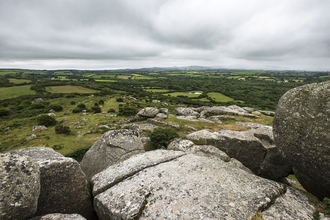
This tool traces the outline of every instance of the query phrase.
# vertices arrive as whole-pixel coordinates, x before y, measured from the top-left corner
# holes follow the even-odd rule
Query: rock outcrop
[[[178,116],[188,116],[195,115],[199,114],[199,113],[195,111],[191,108],[188,108],[180,107],[175,109],[174,109],[173,113]]]
[[[253,175],[223,161],[190,154],[185,155],[181,152],[169,151],[153,151],[138,155],[113,166],[93,177],[94,191],[94,205],[100,220],[107,219],[132,219],[136,218],[145,219],[229,219],[250,219],[259,211],[265,211],[287,190],[284,185]],[[309,211],[297,209],[302,206],[293,207],[291,211],[298,214],[295,216],[303,216],[307,219],[313,215]],[[97,187],[99,184],[107,187]],[[147,154],[148,160],[143,159]],[[163,162],[163,158],[169,158]],[[184,155],[174,155],[180,153]]]
[[[143,109],[138,112],[137,115],[143,117],[147,117],[152,118],[156,117],[156,116],[160,111],[158,109],[151,107],[147,107]]]
[[[40,147],[33,147],[10,152],[13,154],[24,155],[28,156],[39,165],[40,173],[40,184],[41,186],[36,215],[44,215],[50,213],[77,213],[82,215],[88,219],[93,219],[94,216],[91,196],[88,190],[86,177],[80,167],[79,163],[73,159],[66,157],[50,148]]]
[[[95,142],[91,148],[87,151],[82,160],[80,165],[82,169],[85,173],[88,181],[96,174],[107,168],[109,166],[124,160],[136,154],[144,152],[144,148],[139,136],[139,132],[132,130],[128,130],[125,129],[121,130],[115,130],[106,132],[99,140]]]
[[[274,134],[276,145],[279,149],[283,157],[292,165],[294,173],[299,181],[305,189],[321,199],[324,197],[330,197],[330,131],[330,81],[325,82],[310,84],[295,88],[285,93],[279,101],[277,107],[273,124],[274,128]]]
[[[87,219],[78,214],[64,214],[56,213],[54,214],[49,214],[42,216],[38,216],[31,219],[28,220],[85,220]]]
[[[40,193],[40,173],[38,164],[28,157],[18,155],[9,153],[0,154],[0,219],[3,220],[23,220],[28,218],[32,216],[37,211],[37,207],[38,197]]]

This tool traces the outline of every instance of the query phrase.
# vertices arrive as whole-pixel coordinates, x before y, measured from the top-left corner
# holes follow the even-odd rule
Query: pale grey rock
[[[80,115],[85,116],[87,115],[87,113],[83,113]]]
[[[40,126],[34,126],[32,130],[33,131],[42,130],[46,130],[47,128],[47,127],[43,125],[38,125]]]
[[[144,149],[143,145],[139,137],[139,132],[136,131],[123,129],[124,130],[115,130],[106,132],[99,140],[95,142],[91,148],[87,151],[83,158],[81,162],[81,167],[85,173],[88,181],[92,178],[92,176],[101,171],[114,164],[127,159],[132,156],[136,154],[143,153]]]
[[[157,126],[149,123],[143,123],[139,125],[140,130],[143,131],[151,130],[151,131],[156,128],[157,128]]]
[[[250,113],[254,112],[256,110],[254,108],[248,107],[242,107],[244,110]]]
[[[49,112],[56,112],[52,109],[50,109]]]
[[[167,125],[167,122],[162,121],[160,120],[149,118],[148,117],[147,121],[153,123],[158,124]]]
[[[85,220],[87,219],[78,214],[65,214],[56,213],[52,214],[48,214],[43,216],[39,216],[29,219],[30,220]]]
[[[150,139],[149,137],[142,137],[141,140],[144,146],[148,141],[149,143]]]
[[[22,156],[8,152],[9,153],[1,153],[0,156],[0,219],[3,220],[23,220],[30,217],[37,211],[37,207],[38,197],[40,193],[40,173],[38,164],[31,159],[30,157]]]
[[[80,126],[80,125],[75,128],[79,129],[83,129],[83,126]]]
[[[167,115],[168,113],[168,109],[166,108],[160,108],[160,113],[163,113]]]
[[[223,120],[239,120],[239,118],[233,116],[223,115],[220,115],[215,117],[218,117],[220,119],[221,118]]]
[[[116,114],[108,114],[110,115],[106,115],[106,117],[116,117],[118,115]]]
[[[33,134],[32,135],[26,138],[25,140],[27,141],[31,139],[37,138],[37,135]]]
[[[166,119],[167,117],[167,115],[163,113],[158,113],[155,117],[163,118]]]
[[[194,141],[195,140],[199,140],[216,139],[217,137],[217,135],[213,133],[206,129],[198,131],[197,131],[187,135],[185,138],[186,139]]]
[[[147,107],[143,109],[138,112],[137,115],[144,117],[154,118],[159,112],[159,110],[155,108],[151,107]]]
[[[93,185],[93,195],[95,196],[105,191],[120,182],[132,176],[140,171],[153,166],[173,160],[186,154],[182,152],[165,150],[155,150],[133,156],[127,160],[121,162],[113,165],[104,170],[98,174],[94,175],[91,181]]]
[[[174,109],[173,113],[178,116],[187,116],[196,115],[199,113],[195,111],[190,108],[179,107],[179,108]]]
[[[171,122],[168,122],[168,125],[174,128],[178,129],[181,127],[177,124],[175,124]]]
[[[54,113],[48,113],[47,115],[49,116],[56,117],[56,114]]]
[[[325,82],[310,84],[295,88],[285,93],[279,101],[273,123],[275,143],[283,157],[292,165],[295,176],[306,190],[316,196],[321,200],[325,197],[330,197],[330,131],[330,81]]]
[[[140,126],[138,124],[134,123],[132,124],[130,124],[129,127],[130,130],[134,130],[139,131],[140,130]]]
[[[233,124],[247,127],[252,128],[268,127],[271,128],[271,126],[265,125],[264,124],[252,123],[238,122],[234,122]]]
[[[167,149],[170,150],[179,151],[183,151],[185,152],[189,150],[187,149],[189,149],[195,144],[192,141],[188,140],[184,140],[179,138],[176,138],[168,145]]]
[[[269,111],[259,110],[260,113],[267,116],[274,116],[275,114],[275,112],[271,111]]]
[[[36,98],[34,101],[35,103],[42,102],[44,100],[41,98]]]
[[[279,220],[277,219],[294,220],[298,219],[305,220],[314,220],[313,213],[315,210],[314,206],[310,203],[306,195],[294,188],[288,187],[286,193],[278,197],[273,205],[268,209],[263,212],[263,218],[266,220]]]
[[[44,215],[57,212],[62,213],[77,213],[82,215],[88,219],[92,219],[94,215],[93,212],[92,201],[91,196],[88,190],[86,177],[77,161],[71,158],[66,157],[50,148],[42,147],[33,147],[12,151],[13,154],[24,155],[28,156],[38,163],[40,170],[40,182],[41,186],[36,215]]]
[[[206,119],[219,123],[217,124],[222,124],[222,122],[218,119],[221,117],[217,116],[212,116]]]
[[[190,115],[188,116],[177,116],[177,119],[191,121],[198,121],[200,120],[195,117],[197,116],[191,115],[193,116]]]
[[[103,125],[99,126],[99,128],[109,129],[111,128],[107,125]]]
[[[195,131],[199,130],[189,125],[186,125],[184,126]]]
[[[131,219],[135,218],[146,219],[157,219],[161,218],[168,219],[249,219],[259,210],[264,209],[271,204],[271,198],[275,198],[279,196],[284,187],[280,184],[251,174],[220,160],[188,154],[165,163],[161,163],[155,166],[144,169],[97,195],[94,199],[94,205],[97,213],[100,220],[109,219]],[[130,165],[131,158],[124,162]]]
[[[203,111],[201,113],[201,117],[205,117],[203,116],[207,113],[212,114],[224,115],[222,114],[237,115],[256,118],[258,117],[260,117],[253,114],[248,113],[247,111],[240,107],[235,105],[231,105],[233,106],[227,106],[229,107],[223,106],[205,107]]]
[[[87,118],[83,118],[79,121],[88,121],[88,119]]]
[[[320,220],[330,220],[330,215],[326,215],[322,213],[319,213]]]
[[[253,174],[253,172],[248,168],[241,163],[241,162],[234,158],[230,158],[229,162],[228,160],[225,160],[225,162],[227,162],[234,166],[247,172]]]

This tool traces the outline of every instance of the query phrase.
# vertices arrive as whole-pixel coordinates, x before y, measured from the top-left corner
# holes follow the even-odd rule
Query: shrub
[[[63,110],[63,107],[61,105],[54,103],[55,104],[51,104],[49,107],[55,111],[58,112]]]
[[[81,162],[82,159],[85,154],[91,147],[92,146],[89,146],[85,147],[77,149],[70,153],[63,155],[66,157],[70,157],[78,161],[79,162]]]
[[[30,106],[31,104],[32,103],[28,100],[23,100],[25,101],[22,101],[20,105],[26,107]]]
[[[72,111],[73,113],[77,113],[81,112],[81,109],[76,107],[76,109],[75,107]]]
[[[77,107],[81,109],[85,109],[86,107],[86,105],[82,103],[78,104]]]
[[[75,101],[71,101],[70,103],[71,105],[75,105],[77,103]]]
[[[46,115],[42,115],[38,117],[37,120],[38,125],[53,126],[57,124],[57,122],[55,118],[51,116]]]
[[[119,113],[118,115],[128,116],[132,116],[137,114],[138,113],[138,109],[133,106],[126,105],[122,106],[124,105],[120,106],[119,104]]]
[[[115,109],[110,109],[109,108],[108,113],[115,113]]]
[[[99,106],[99,104],[98,103],[94,103],[94,106]]]
[[[44,107],[46,106],[41,103],[33,103],[29,106],[33,109],[39,109],[46,108]]]
[[[153,149],[158,149],[162,147],[163,146],[167,148],[167,146],[171,140],[175,138],[179,138],[179,134],[174,130],[169,128],[157,128],[150,132],[149,135]]]
[[[101,108],[98,106],[92,106],[91,109],[94,113],[101,113]]]
[[[57,126],[56,125],[55,130],[56,134],[68,134],[66,135],[70,134],[71,131],[69,126],[66,126],[62,124]]]
[[[100,105],[103,105],[104,104],[104,100],[101,99],[99,102]]]
[[[119,102],[123,102],[123,99],[121,98],[117,98],[116,101]]]
[[[8,116],[10,112],[8,110],[4,109],[0,109],[0,117],[4,116]]]

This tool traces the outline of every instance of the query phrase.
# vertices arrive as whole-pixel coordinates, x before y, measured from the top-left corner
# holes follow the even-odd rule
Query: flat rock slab
[[[37,206],[38,198],[40,191],[40,176],[39,167],[37,163],[33,161],[30,157],[27,157],[9,153],[0,154],[0,219],[3,220],[22,220],[32,216],[37,210]]]
[[[248,173],[223,161],[189,154],[167,162],[143,170],[115,185],[94,198],[94,206],[100,220],[111,219],[130,219],[134,218],[147,219],[250,219],[259,210],[266,208],[274,198],[278,197],[284,189],[280,184]]]
[[[18,150],[12,151],[10,152],[13,153],[24,156],[28,156],[32,158],[37,161],[43,160],[44,159],[48,159],[58,157],[64,157],[63,155],[59,153],[54,151],[52,148],[44,147],[31,147],[22,149]]]
[[[103,192],[118,183],[142,170],[152,166],[158,165],[158,164],[170,161],[179,157],[185,155],[183,152],[163,150],[157,150],[135,155],[129,159],[109,167],[105,170],[97,174],[92,178],[93,190],[93,195],[95,196]]]
[[[42,216],[38,216],[31,219],[28,220],[85,220],[87,219],[78,214],[64,214],[56,213],[54,214],[49,214]]]

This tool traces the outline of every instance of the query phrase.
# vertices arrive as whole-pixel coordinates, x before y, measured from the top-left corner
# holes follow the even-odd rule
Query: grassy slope
[[[0,100],[13,98],[18,97],[24,95],[32,95],[37,93],[35,91],[30,89],[31,85],[24,85],[24,86],[6,87],[4,87],[0,88]]]
[[[67,85],[65,86],[56,86],[46,87],[46,91],[54,93],[94,93],[98,91],[94,90],[78,86],[75,86]]]

